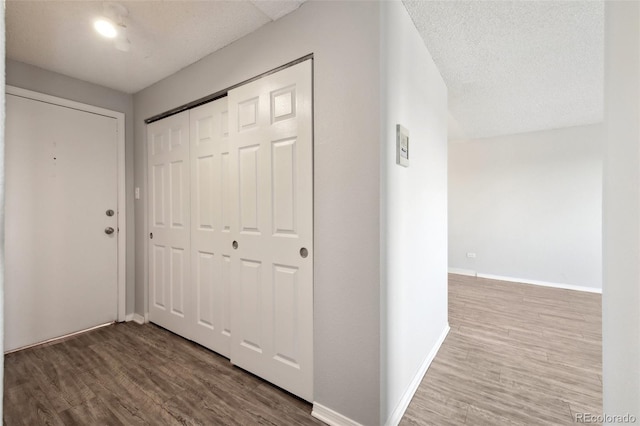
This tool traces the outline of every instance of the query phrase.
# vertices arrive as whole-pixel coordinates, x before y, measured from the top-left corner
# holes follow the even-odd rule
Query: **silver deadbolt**
[[[108,235],[113,234],[114,232],[114,228],[110,227],[106,227],[104,232]]]
[[[306,258],[308,255],[308,250],[304,247],[303,246],[300,250],[300,254],[302,258]]]
[[[110,217],[114,215],[115,214],[114,210],[110,209],[106,211],[106,215]]]
[[[237,249],[238,247],[238,243],[237,241],[233,241],[232,245],[233,249]]]

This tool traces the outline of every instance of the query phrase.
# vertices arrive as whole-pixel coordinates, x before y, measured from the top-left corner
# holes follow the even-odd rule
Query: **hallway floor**
[[[401,423],[405,426],[422,425],[570,425],[580,413],[601,414],[601,295],[450,275],[449,280],[449,308],[451,331],[424,378]],[[5,356],[4,401],[4,425],[255,425],[318,425],[323,424],[310,416],[311,405],[232,365],[227,359],[152,324],[123,323],[106,327],[56,342],[24,350]]]
[[[4,402],[4,425],[213,425],[320,425],[323,424],[310,416],[311,405],[232,365],[229,360],[161,328],[151,324],[140,325],[130,322],[108,326],[60,341],[10,354],[5,357]]]
[[[424,378],[401,422],[402,426],[421,425],[574,425],[581,415],[602,415],[602,375],[601,295],[583,292],[511,283],[450,274],[449,279],[449,319],[451,330]]]

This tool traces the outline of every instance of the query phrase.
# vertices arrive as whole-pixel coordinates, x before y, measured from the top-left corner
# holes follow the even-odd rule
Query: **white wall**
[[[453,269],[462,269],[484,274],[595,289],[601,289],[602,168],[603,125],[597,124],[476,140],[451,142],[449,150],[449,266]],[[466,257],[467,252],[476,252],[476,259]]]
[[[5,94],[3,90],[0,94],[0,383],[4,383],[3,379],[4,373],[4,268],[4,194],[5,184],[4,161],[4,138],[5,108]],[[4,7],[0,9],[0,59],[0,83],[4,88],[5,80],[5,30]],[[0,386],[0,400],[3,400],[3,386]],[[3,415],[3,408],[0,404],[0,419]]]
[[[379,16],[380,4],[376,2],[307,2],[296,11],[272,23],[191,65],[177,73],[134,95],[135,133],[135,183],[141,187],[142,200],[136,206],[136,313],[146,312],[147,300],[146,163],[144,119],[201,97],[218,91],[308,54],[314,53],[314,262],[314,389],[316,402],[364,425],[379,424],[380,282],[379,206],[380,187]]]
[[[412,395],[412,381],[420,380],[444,333],[448,330],[447,303],[447,89],[430,55],[404,6],[399,2],[384,2],[382,7],[381,52],[382,85],[381,176],[381,328],[382,332],[381,355],[381,421],[396,425]],[[410,165],[407,169],[396,164],[396,124],[401,124],[410,131]]]
[[[608,1],[605,7],[605,107],[606,142],[604,170],[603,215],[603,249],[604,271],[603,296],[603,397],[604,413],[611,415],[632,414],[640,421],[640,73],[640,2]]]
[[[54,96],[125,113],[125,142],[126,146],[125,161],[126,174],[127,232],[126,315],[134,312],[135,273],[134,214],[133,169],[134,165],[133,156],[133,97],[134,96],[100,86],[10,59],[6,59],[6,84]]]

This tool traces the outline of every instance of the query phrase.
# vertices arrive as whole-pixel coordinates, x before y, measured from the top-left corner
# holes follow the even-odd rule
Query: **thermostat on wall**
[[[399,124],[396,124],[396,163],[404,167],[409,167],[409,134],[408,130]]]

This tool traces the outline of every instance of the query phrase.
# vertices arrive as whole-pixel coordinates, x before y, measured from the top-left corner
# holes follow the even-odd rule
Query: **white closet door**
[[[312,189],[312,106],[311,61],[306,61],[229,91],[231,173],[238,200],[233,206],[232,227],[237,247],[232,254],[232,333],[231,362],[307,400],[312,401],[313,378],[312,343],[313,292]]]
[[[6,94],[6,186],[5,229],[6,233],[5,306],[5,350],[12,350],[116,320],[117,310],[117,215],[107,216],[108,209],[117,212],[117,124],[114,118],[13,95]]]
[[[149,216],[149,320],[189,339],[191,335],[189,326],[191,313],[189,308],[191,295],[190,274],[190,205],[189,112],[187,111],[147,125],[148,157]]]
[[[191,324],[193,340],[227,357],[230,357],[230,304],[231,226],[230,210],[232,202],[231,198],[229,172],[229,149],[227,97],[215,101],[190,110],[191,172],[191,243],[192,297],[193,323]]]

